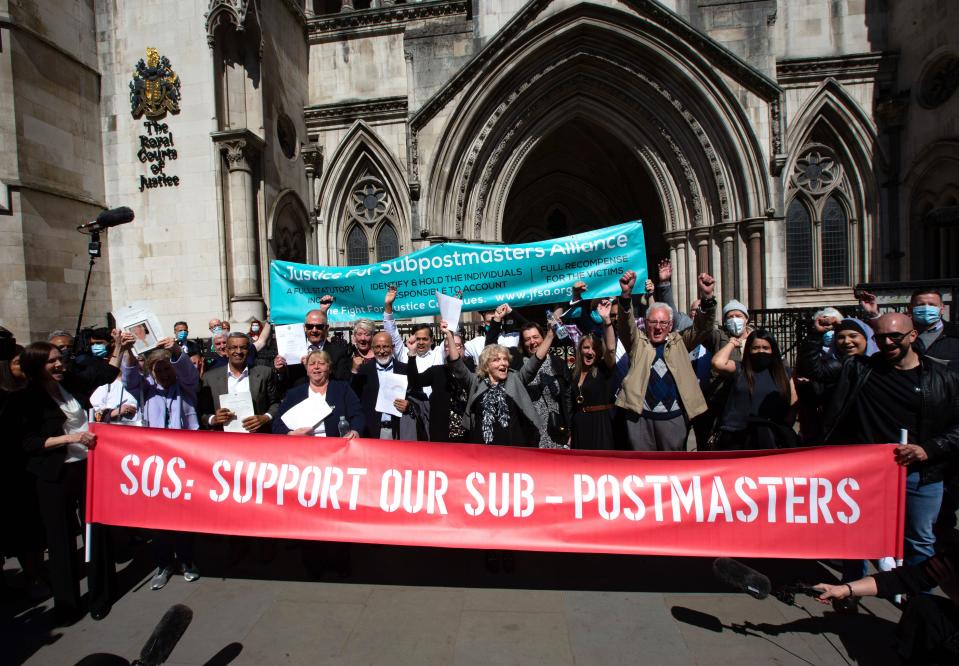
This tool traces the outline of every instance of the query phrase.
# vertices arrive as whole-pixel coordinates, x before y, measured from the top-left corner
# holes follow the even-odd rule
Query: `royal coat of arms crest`
[[[129,86],[132,112],[133,117],[137,119],[144,115],[150,118],[162,117],[168,112],[175,114],[179,113],[180,82],[167,57],[160,56],[156,48],[146,48],[147,58],[138,62]]]

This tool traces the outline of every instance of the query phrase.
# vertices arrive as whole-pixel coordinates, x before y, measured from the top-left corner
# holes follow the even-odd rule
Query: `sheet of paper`
[[[316,428],[333,410],[322,397],[312,395],[291,408],[281,417],[284,424],[291,430],[305,427]]]
[[[253,404],[251,392],[241,392],[233,394],[223,394],[219,396],[219,401],[220,407],[228,409],[234,413],[236,417],[224,425],[224,432],[230,432],[245,433],[247,432],[242,425],[243,420],[255,414]]]
[[[448,296],[437,291],[436,297],[440,312],[441,319],[447,322],[449,330],[453,332],[457,331],[462,308],[462,300],[457,298]]]
[[[274,335],[276,339],[278,354],[283,357],[288,365],[293,365],[300,364],[303,357],[308,353],[309,347],[302,324],[289,324],[274,327]]]
[[[406,375],[398,375],[391,372],[383,372],[378,373],[379,387],[375,409],[378,412],[395,416],[403,416],[394,406],[394,400],[399,399],[405,399],[408,380]]]

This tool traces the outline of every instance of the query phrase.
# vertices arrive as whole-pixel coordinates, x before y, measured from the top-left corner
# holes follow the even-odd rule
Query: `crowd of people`
[[[306,437],[376,438],[566,449],[657,451],[769,449],[808,445],[896,442],[895,460],[907,470],[905,563],[916,568],[936,558],[938,533],[952,528],[959,503],[959,328],[945,321],[942,294],[932,288],[913,292],[906,312],[880,314],[874,295],[859,292],[855,318],[829,306],[816,312],[791,368],[774,334],[752,323],[749,306],[735,299],[718,304],[711,275],[697,276],[697,298],[687,312],[679,312],[672,301],[670,262],[659,263],[657,277],[636,294],[637,273],[627,270],[619,279],[619,296],[590,299],[586,283],[576,282],[567,301],[550,306],[538,322],[505,304],[482,314],[481,334],[467,340],[446,322],[416,324],[403,336],[393,313],[396,288],[386,293],[382,326],[365,318],[354,323],[348,336],[332,336],[327,314],[334,298],[322,297],[319,308],[305,313],[303,326],[309,352],[296,364],[271,351],[271,321],[251,321],[246,332],[231,331],[228,320],[209,320],[209,342],[191,339],[187,322],[177,322],[172,333],[143,357],[133,354],[134,335],[106,329],[91,330],[81,346],[65,331],[55,331],[48,340],[19,347],[8,333],[1,339],[7,351],[0,364],[0,393],[5,423],[12,424],[18,465],[8,466],[3,491],[15,500],[3,553],[17,557],[27,580],[40,588],[49,583],[58,614],[67,619],[80,612],[79,569],[75,549],[78,511],[82,516],[86,452],[97,443],[87,427],[90,420],[173,429],[221,429],[237,423],[237,415],[219,403],[222,395],[250,392],[255,412],[238,423],[247,432]],[[150,539],[157,570],[150,584],[158,590],[179,570],[188,581],[199,578],[190,535],[156,532]],[[88,568],[89,610],[97,618],[110,610],[113,562]],[[823,592],[843,612],[856,612],[852,585],[874,590],[862,582],[866,562],[844,562],[842,582],[851,593]],[[320,398],[333,409],[318,425],[290,429],[282,417],[301,402]],[[395,414],[376,411],[380,380],[387,372],[407,376],[407,394],[394,401]],[[109,553],[109,535],[92,531],[100,552]],[[327,550],[317,555],[341,566],[347,555]],[[44,549],[49,554],[48,577],[42,571]],[[575,349],[572,359],[560,350]]]

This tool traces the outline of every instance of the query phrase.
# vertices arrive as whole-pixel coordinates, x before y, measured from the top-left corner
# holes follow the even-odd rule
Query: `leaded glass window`
[[[377,261],[382,262],[390,260],[399,256],[399,247],[398,238],[395,229],[392,224],[386,223],[381,228],[378,234],[376,246],[377,250]]]
[[[787,211],[786,227],[787,259],[787,282],[788,288],[809,288],[813,286],[812,230],[808,208],[800,201],[794,198]]]
[[[835,196],[830,196],[823,207],[821,231],[822,277],[824,287],[847,286],[849,282],[848,237],[848,219],[844,209]]]
[[[358,225],[354,225],[349,232],[347,238],[347,265],[364,265],[369,263],[369,253],[366,234]]]

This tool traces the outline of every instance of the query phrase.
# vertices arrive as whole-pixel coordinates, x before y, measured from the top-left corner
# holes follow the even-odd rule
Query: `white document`
[[[375,409],[378,412],[395,416],[403,416],[394,406],[394,400],[399,399],[403,400],[406,396],[408,380],[407,375],[400,375],[390,372],[378,372],[379,388]]]
[[[255,414],[253,404],[251,392],[241,392],[233,394],[224,394],[219,396],[219,401],[220,407],[228,409],[235,414],[235,418],[225,424],[223,428],[225,432],[231,432],[244,433],[249,432],[242,426],[242,422],[247,418]]]
[[[274,327],[274,335],[276,339],[278,354],[283,357],[288,365],[294,365],[301,364],[303,358],[308,353],[309,348],[304,329],[302,324],[289,324]]]
[[[455,333],[458,329],[459,322],[462,308],[462,300],[457,298],[448,296],[437,290],[436,297],[441,319],[447,322],[449,330]]]
[[[283,422],[290,430],[294,430],[305,427],[315,428],[333,411],[323,397],[311,395],[307,399],[302,401],[290,409],[281,417]]]

